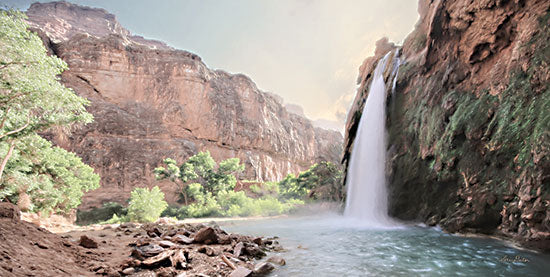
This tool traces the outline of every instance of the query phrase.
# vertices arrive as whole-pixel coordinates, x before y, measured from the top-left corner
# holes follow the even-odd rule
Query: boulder
[[[211,247],[205,246],[200,247],[197,251],[200,253],[203,253],[209,256],[214,256],[215,254],[215,250]]]
[[[17,221],[20,220],[20,210],[17,206],[10,203],[2,202],[0,202],[0,218],[4,219],[9,219]]]
[[[242,242],[238,242],[240,243],[237,243],[233,249],[233,255],[236,259],[237,258],[242,254],[242,252],[244,245]]]
[[[246,243],[245,245],[245,249],[246,253],[258,259],[263,257],[266,256],[266,253],[259,248],[256,244],[250,243]]]
[[[79,245],[86,248],[98,248],[98,243],[93,239],[85,235],[80,236]]]
[[[178,246],[174,243],[170,241],[164,240],[162,240],[158,242],[159,246],[163,247],[164,248],[168,248],[174,247]]]
[[[268,262],[263,262],[257,265],[256,265],[253,271],[254,275],[261,276],[265,275],[269,273],[275,269],[274,265]]]
[[[127,275],[131,275],[136,272],[135,268],[131,267],[129,267],[127,268],[123,270],[122,269],[122,274]]]
[[[154,256],[166,250],[162,247],[156,244],[151,244],[149,245],[145,245],[140,247],[136,247],[132,253],[133,256],[137,258],[141,258]]]
[[[208,244],[215,243],[218,241],[218,237],[215,231],[212,227],[204,227],[195,233],[195,237],[194,235],[193,240],[195,243],[203,243]]]
[[[282,257],[278,256],[273,256],[269,258],[268,257],[267,262],[269,262],[275,264],[281,265],[282,266],[286,264],[286,262]]]
[[[257,237],[253,239],[253,242],[260,246],[262,246],[262,239],[261,237]]]

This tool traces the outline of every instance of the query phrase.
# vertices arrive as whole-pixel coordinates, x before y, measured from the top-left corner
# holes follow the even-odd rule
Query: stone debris
[[[172,241],[182,244],[189,244],[193,243],[194,240],[184,235],[174,235],[176,236],[172,237]]]
[[[275,266],[272,264],[268,262],[263,262],[261,263],[256,265],[253,271],[254,275],[256,275],[260,276],[265,275],[269,273],[275,269]]]
[[[238,242],[235,246],[233,250],[233,255],[236,259],[237,258],[241,255],[243,247],[244,247],[244,244],[242,242]]]
[[[246,277],[251,276],[253,272],[249,269],[244,267],[239,267],[233,271],[229,276],[230,277]]]
[[[269,258],[268,257],[267,262],[269,262],[275,264],[280,265],[282,266],[286,264],[286,262],[282,257],[278,256],[273,256]]]
[[[218,236],[212,227],[204,227],[197,232],[192,240],[196,243],[203,243],[208,244],[217,243],[218,241]]]
[[[81,236],[79,241],[79,245],[86,248],[98,248],[98,243],[93,239],[85,235],[84,235],[82,236]]]
[[[284,265],[285,260],[277,256],[271,257],[271,262],[261,262],[256,265],[254,261],[265,257],[267,251],[278,251],[282,248],[274,238],[266,239],[259,237],[252,237],[235,234],[228,234],[217,226],[212,226],[185,224],[175,225],[147,224],[139,228],[135,228],[131,231],[136,234],[135,240],[127,244],[132,247],[131,258],[120,265],[120,273],[128,275],[126,272],[134,271],[133,275],[154,273],[158,276],[226,276],[241,277],[250,276],[262,276],[275,269],[273,264]],[[120,228],[120,233],[130,229]]]
[[[25,221],[20,221],[18,217],[18,207],[8,203],[0,204],[0,237],[6,238],[0,245],[0,260],[4,259],[0,265],[0,276],[105,276],[160,277],[167,276],[171,277],[228,276],[238,277],[243,276],[261,276],[274,269],[274,265],[285,264],[276,258],[269,258],[267,263],[263,258],[266,253],[284,250],[274,238],[261,238],[227,233],[213,224],[179,224],[167,225],[158,223],[141,225],[132,223],[116,225],[109,227],[97,226],[88,229],[74,230],[62,235],[52,233],[47,230]]]

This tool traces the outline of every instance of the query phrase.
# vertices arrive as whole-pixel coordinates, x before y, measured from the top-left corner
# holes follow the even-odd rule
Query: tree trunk
[[[9,159],[13,153],[13,151],[15,147],[15,141],[13,141],[10,143],[10,147],[0,166],[0,180],[1,180],[3,173],[4,170],[7,163]]]
[[[188,199],[187,192],[184,190],[182,190],[182,193],[184,197],[184,202],[187,207],[188,204]]]

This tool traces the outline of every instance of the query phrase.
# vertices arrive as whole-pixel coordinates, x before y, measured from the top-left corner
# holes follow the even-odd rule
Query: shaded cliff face
[[[32,4],[27,14],[32,26],[38,29],[51,51],[68,63],[70,69],[62,74],[62,81],[78,94],[91,100],[89,111],[95,116],[95,122],[73,132],[69,138],[52,134],[51,138],[59,145],[78,154],[102,176],[101,188],[85,195],[82,207],[96,206],[106,201],[124,202],[133,188],[154,183],[153,169],[165,158],[172,157],[180,162],[199,151],[209,150],[216,160],[238,157],[247,167],[241,178],[263,181],[279,180],[289,173],[302,171],[318,161],[336,161],[341,150],[342,136],[338,133],[313,127],[308,119],[288,112],[274,96],[260,91],[248,77],[240,74],[235,75],[208,69],[198,56],[188,52],[173,49],[159,42],[145,40],[140,37],[132,36],[115,21],[114,16],[101,9],[86,8],[66,3]],[[175,201],[177,197],[174,186],[167,182],[161,182],[161,188],[166,191],[168,200]]]
[[[439,224],[449,232],[474,232],[491,233],[510,237],[529,247],[550,250],[550,106],[549,69],[550,49],[548,43],[550,20],[548,1],[421,1],[419,8],[421,18],[414,32],[409,35],[401,50],[403,63],[399,70],[395,94],[388,93],[388,162],[387,166],[390,215],[405,220],[420,220],[432,225]],[[396,46],[382,40],[378,43],[376,56],[366,60],[360,70],[358,94],[348,117],[343,162],[347,162],[373,69],[380,57]]]

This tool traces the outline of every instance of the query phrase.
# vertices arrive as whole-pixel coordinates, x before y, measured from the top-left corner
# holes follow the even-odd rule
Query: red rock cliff
[[[63,83],[92,101],[89,111],[95,116],[95,122],[76,131],[68,138],[51,137],[61,146],[75,152],[101,175],[101,188],[85,195],[82,207],[96,206],[106,201],[125,201],[134,187],[155,183],[152,171],[166,156],[181,161],[198,152],[208,150],[216,160],[237,157],[247,166],[242,178],[264,181],[281,180],[287,173],[300,171],[321,160],[336,161],[340,151],[342,138],[339,133],[313,127],[308,119],[288,112],[277,98],[259,90],[247,76],[208,69],[197,55],[169,47],[163,43],[133,36],[118,23],[113,15],[101,9],[88,8],[62,2],[32,4],[27,13],[31,26],[37,29],[53,53],[68,63],[70,69],[62,75]],[[169,183],[163,182],[160,187],[167,191],[175,190]],[[177,194],[169,192],[167,198],[173,202]]]
[[[419,7],[421,18],[414,32],[409,35],[401,49],[403,63],[399,70],[395,94],[388,93],[388,147],[389,211],[392,216],[402,219],[423,221],[430,225],[438,224],[448,232],[482,232],[511,238],[529,247],[550,250],[550,47],[548,40],[550,33],[550,2],[542,0],[491,0],[463,1],[421,0]],[[366,60],[360,70],[358,94],[348,117],[344,156],[346,163],[353,141],[374,67],[382,55],[397,47],[382,39],[377,45],[376,55]]]

